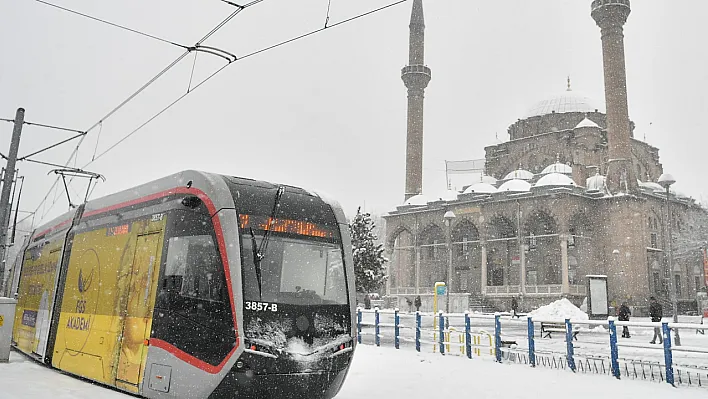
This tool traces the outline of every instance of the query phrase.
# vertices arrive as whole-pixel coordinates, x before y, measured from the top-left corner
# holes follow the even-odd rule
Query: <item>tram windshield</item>
[[[329,304],[347,304],[348,300],[345,271],[342,254],[342,247],[337,240],[285,232],[273,230],[267,240],[267,245],[263,247],[264,231],[253,230],[253,237],[250,229],[241,228],[243,284],[245,300],[276,303],[304,305]],[[253,243],[263,253],[259,262],[253,250]],[[307,230],[311,234],[319,230]]]

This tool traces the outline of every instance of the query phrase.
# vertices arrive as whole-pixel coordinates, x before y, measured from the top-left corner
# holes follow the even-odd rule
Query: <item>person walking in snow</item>
[[[371,309],[371,299],[369,295],[370,294],[366,294],[365,298],[364,299],[365,309]]]
[[[626,303],[627,302],[623,302],[620,307],[618,313],[618,317],[619,321],[629,321],[631,313],[630,309],[629,308]],[[628,326],[623,326],[623,330],[622,337],[625,338],[630,338],[630,335],[629,331]]]
[[[515,317],[519,317],[517,312],[518,306],[518,302],[516,298],[517,297],[512,297],[511,305],[512,311],[512,318]]]
[[[422,302],[420,296],[421,295],[417,295],[414,300],[414,304],[417,312],[420,311],[420,306],[421,308]]]
[[[658,302],[654,296],[650,296],[650,316],[652,322],[661,322],[663,315],[663,310],[662,305]],[[663,339],[660,327],[654,327],[654,335],[650,343],[654,344],[656,341],[657,336],[660,344],[663,343]]]

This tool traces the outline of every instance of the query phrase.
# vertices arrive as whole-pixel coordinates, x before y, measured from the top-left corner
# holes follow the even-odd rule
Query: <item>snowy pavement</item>
[[[705,389],[696,388],[674,388],[665,383],[625,380],[619,381],[606,375],[574,374],[568,371],[526,367],[515,364],[501,364],[493,362],[489,357],[472,359],[388,348],[379,348],[368,345],[358,345],[349,376],[337,399],[419,398],[468,396],[478,398],[528,399],[529,395],[534,397],[552,391],[557,396],[571,396],[575,399],[592,398],[610,394],[620,397],[649,399],[656,398],[667,399],[674,398],[689,399],[706,397]],[[131,397],[49,369],[13,352],[9,364],[0,364],[0,399],[44,398],[61,399],[127,399]]]

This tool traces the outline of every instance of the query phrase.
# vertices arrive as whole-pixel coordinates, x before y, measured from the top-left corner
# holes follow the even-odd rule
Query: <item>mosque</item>
[[[383,217],[386,221],[385,245],[389,261],[386,297],[404,309],[407,300],[420,294],[426,310],[431,310],[434,282],[445,282],[450,290],[450,312],[469,309],[508,310],[512,297],[520,298],[521,307],[528,309],[564,297],[579,305],[587,295],[587,276],[600,275],[607,277],[609,301],[628,302],[637,315],[647,313],[649,297],[653,295],[664,302],[665,314],[671,313],[670,290],[676,291],[679,312],[697,311],[696,294],[706,289],[705,250],[708,237],[708,214],[698,203],[662,183],[672,180],[670,175],[664,175],[657,148],[634,137],[634,125],[628,117],[623,27],[630,13],[630,0],[596,0],[591,3],[591,15],[600,29],[602,43],[606,109],[572,88],[569,79],[566,90],[532,105],[526,114],[508,127],[509,141],[485,147],[485,172],[479,181],[460,192],[450,190],[433,196],[422,192],[423,94],[433,74],[424,61],[424,17],[422,0],[414,0],[411,17],[409,65],[402,69],[402,79],[408,90],[408,122],[406,156],[406,187],[403,203]]]

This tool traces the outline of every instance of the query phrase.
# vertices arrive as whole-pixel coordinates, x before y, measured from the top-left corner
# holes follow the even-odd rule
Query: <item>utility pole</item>
[[[18,107],[15,118],[12,139],[6,165],[2,189],[0,196],[0,292],[2,292],[4,287],[5,262],[5,258],[7,246],[8,230],[10,211],[9,205],[10,201],[10,196],[13,183],[22,127],[24,123],[24,118],[25,110]]]

